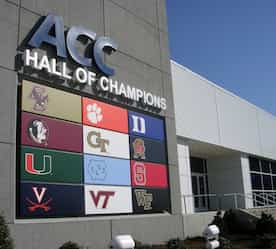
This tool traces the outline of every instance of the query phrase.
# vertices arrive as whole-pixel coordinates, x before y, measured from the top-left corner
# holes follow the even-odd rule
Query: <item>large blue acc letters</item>
[[[164,140],[165,136],[164,131],[164,122],[163,120],[139,113],[129,111],[129,133],[133,135],[141,136],[150,138],[155,139]]]
[[[108,157],[97,156],[85,154],[84,157],[84,178],[85,184],[113,185],[118,185],[129,186],[131,185],[130,174],[130,161],[123,159],[119,159]]]

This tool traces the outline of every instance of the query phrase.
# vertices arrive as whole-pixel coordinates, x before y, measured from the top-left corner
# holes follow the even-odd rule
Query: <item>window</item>
[[[250,166],[250,171],[253,171],[260,172],[260,168],[259,161],[257,158],[253,158],[251,157],[249,158]]]
[[[251,179],[252,185],[252,189],[257,190],[262,190],[262,183],[261,174],[259,174],[251,173]]]

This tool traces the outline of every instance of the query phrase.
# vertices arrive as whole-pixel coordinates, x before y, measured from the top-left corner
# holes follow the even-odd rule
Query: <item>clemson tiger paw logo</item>
[[[90,122],[94,124],[96,124],[102,121],[103,117],[102,113],[102,109],[95,103],[93,104],[91,104],[87,105],[87,117]]]

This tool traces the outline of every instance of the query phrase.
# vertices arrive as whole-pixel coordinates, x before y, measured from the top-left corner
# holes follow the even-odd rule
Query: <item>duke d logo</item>
[[[136,159],[140,158],[141,159],[145,159],[145,149],[144,140],[143,140],[139,138],[138,138],[134,140],[133,144],[134,156],[132,156]]]
[[[87,141],[89,145],[93,148],[100,148],[100,152],[107,152],[107,147],[109,144],[109,140],[101,138],[101,133],[99,132],[94,131],[90,131],[87,136]]]

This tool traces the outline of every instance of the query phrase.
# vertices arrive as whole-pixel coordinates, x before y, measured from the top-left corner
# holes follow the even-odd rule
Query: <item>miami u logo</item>
[[[41,169],[36,169],[34,165],[34,154],[30,153],[25,153],[25,171],[29,173],[29,174],[40,175],[46,175],[52,173],[52,157],[48,155],[44,155],[43,158],[43,168]]]

